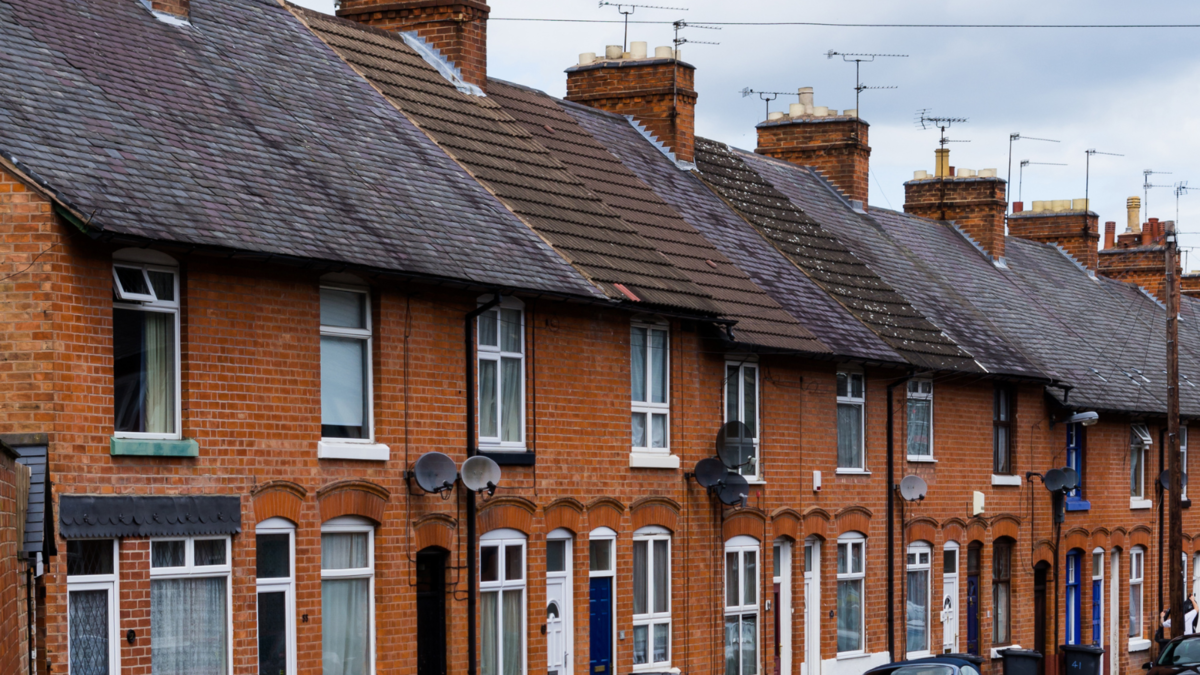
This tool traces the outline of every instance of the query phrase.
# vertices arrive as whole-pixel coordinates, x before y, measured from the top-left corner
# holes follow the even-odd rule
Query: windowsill
[[[851,476],[858,475],[867,476],[871,475],[871,472],[863,469],[845,468],[837,468],[834,475],[846,475]]]
[[[678,455],[659,452],[640,452],[634,451],[630,453],[629,464],[630,468],[647,468],[670,469],[678,469],[680,465],[680,459]]]
[[[1128,652],[1148,651],[1151,645],[1151,640],[1143,638],[1130,638],[1128,641]]]
[[[837,653],[836,660],[850,660],[864,658],[871,656],[871,654],[865,650],[858,650],[854,651]]]
[[[990,648],[990,659],[1000,659],[1004,656],[999,652],[1009,649],[1023,649],[1019,644],[1011,644],[1009,645],[1003,645],[996,647]]]
[[[198,457],[198,443],[195,439],[159,440],[132,438],[120,438],[115,436],[110,439],[110,455],[115,456],[185,457]]]
[[[921,650],[923,651],[912,652],[908,652],[906,656],[907,659],[910,660],[922,658],[927,658],[932,656],[932,652],[928,650]]]
[[[388,445],[365,442],[346,442],[327,440],[323,440],[318,442],[318,451],[317,455],[319,459],[342,459],[376,461],[386,461],[390,459],[390,449]]]
[[[1090,511],[1090,502],[1078,497],[1067,497],[1065,500],[1065,507],[1066,511]]]
[[[1148,499],[1140,499],[1130,498],[1130,510],[1143,510],[1152,508],[1152,500]]]
[[[536,462],[536,457],[535,453],[524,451],[515,452],[511,451],[500,451],[480,449],[477,454],[484,457],[491,459],[501,466],[533,466]]]
[[[907,461],[911,463],[937,463],[937,460],[931,457],[923,456],[908,456]]]
[[[668,665],[660,665],[656,666],[644,665],[634,665],[631,673],[635,675],[667,674],[674,675],[678,675],[682,672],[679,668]]]
[[[992,474],[991,479],[991,484],[994,486],[1014,486],[1019,487],[1023,481],[1019,475],[1010,475]]]

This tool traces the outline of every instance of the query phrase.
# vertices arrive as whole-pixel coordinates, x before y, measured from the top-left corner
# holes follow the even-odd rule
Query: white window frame
[[[1196,552],[1193,557],[1193,570],[1192,593],[1200,595],[1200,552]]]
[[[760,424],[762,399],[761,372],[757,359],[752,356],[737,360],[727,360],[725,366],[725,376],[723,380],[723,406],[725,422],[736,421],[746,422],[740,418],[745,415],[745,371],[750,370],[754,371],[755,379],[755,417],[753,426],[754,432],[753,437],[754,457],[748,465],[737,469],[748,481],[759,482],[763,481],[759,438],[761,430]],[[729,369],[737,368],[737,400],[738,420],[731,420],[728,415],[729,405]]]
[[[484,312],[476,321],[476,365],[477,370],[476,385],[478,444],[481,450],[489,452],[526,452],[526,365],[525,356],[526,348],[524,303],[515,297],[508,296],[503,298],[499,305]],[[518,359],[520,366],[520,385],[518,395],[520,409],[518,413],[519,427],[519,441],[503,441],[503,427],[505,412],[503,404],[503,359]],[[483,436],[481,419],[483,414],[481,393],[482,379],[480,366],[484,360],[495,362],[496,374],[496,436]],[[519,313],[521,324],[518,331],[521,352],[501,351],[501,310],[514,310]],[[497,328],[496,345],[485,345],[480,338],[481,323],[478,319],[490,314],[494,314]],[[479,305],[490,302],[494,297],[490,295],[478,298]]]
[[[1134,618],[1132,604],[1128,614],[1131,621],[1128,651],[1138,651],[1143,642],[1149,643],[1145,638],[1145,618],[1144,569],[1145,549],[1140,546],[1135,546],[1130,549],[1129,579],[1130,597],[1132,599],[1135,587],[1139,595],[1140,615],[1138,619],[1138,633],[1134,634],[1132,628],[1132,622]]]
[[[1147,425],[1136,423],[1131,425],[1130,444],[1130,472],[1131,486],[1130,509],[1150,509],[1153,501],[1146,496],[1146,482],[1145,478],[1146,472],[1147,451],[1152,447],[1152,440]],[[1138,474],[1134,475],[1132,466],[1134,453],[1138,453]],[[1135,493],[1134,486],[1135,481],[1139,484]]]
[[[114,298],[113,309],[173,314],[174,318],[174,412],[172,433],[160,433],[117,431],[115,413],[113,418],[114,438],[154,440],[182,440],[182,384],[180,276],[179,266],[167,255],[153,251],[124,249],[114,254],[112,268]],[[124,293],[116,272],[117,267],[141,269],[151,295]],[[173,291],[174,301],[160,300],[154,295],[153,287],[146,273],[151,271],[169,273],[173,276],[174,287]]]
[[[287,534],[289,543],[288,550],[289,576],[264,579],[255,578],[256,584],[256,609],[257,607],[257,594],[265,592],[283,592],[285,596],[285,626],[287,651],[286,660],[289,673],[296,673],[296,663],[295,588],[295,538],[296,526],[285,518],[273,517],[256,524],[255,535],[272,535]],[[258,551],[256,542],[256,561]]]
[[[357,284],[322,281],[319,288],[359,294],[363,295],[365,328],[361,329],[320,325],[320,336],[354,339],[365,342],[366,368],[364,375],[366,391],[365,420],[367,431],[365,438],[321,437],[318,447],[318,459],[350,459],[374,461],[387,461],[390,457],[390,447],[375,442],[373,370],[373,322],[372,299],[369,288]]]
[[[737,617],[739,624],[738,637],[742,636],[741,621],[747,615],[753,615],[755,622],[755,653],[757,661],[752,672],[756,675],[760,673],[763,659],[761,651],[763,627],[761,607],[762,588],[761,579],[763,562],[761,552],[762,547],[759,541],[747,535],[740,535],[725,541],[725,569],[722,600],[724,618]],[[736,604],[730,604],[728,582],[728,558],[730,554],[735,555],[738,562],[736,598]],[[746,579],[746,560],[748,555],[753,555],[755,563],[754,579]],[[749,580],[756,594],[753,600],[748,602],[744,594]],[[740,657],[744,650],[739,648],[739,663],[738,674],[746,673],[744,664],[740,662]]]
[[[774,609],[778,614],[780,628],[779,643],[781,675],[792,675],[793,639],[793,618],[794,610],[792,602],[792,556],[794,548],[792,540],[780,536],[773,544],[772,557],[773,564],[772,577],[772,585],[779,584],[779,602],[767,609]],[[774,564],[775,549],[779,554],[779,565]]]
[[[1099,622],[1100,628],[1100,641],[1098,646],[1103,646],[1105,642],[1105,634],[1106,628],[1105,623],[1106,603],[1105,594],[1107,590],[1105,583],[1106,551],[1101,547],[1095,547],[1092,552],[1092,573],[1091,578],[1093,582],[1099,581],[1100,592],[1098,597],[1093,593],[1092,602],[1094,607],[1099,602],[1100,612]]]
[[[486,582],[479,580],[479,593],[494,592],[498,593],[497,608],[499,615],[496,622],[497,632],[497,665],[504,663],[503,643],[503,595],[504,591],[521,590],[521,617],[518,629],[521,645],[521,662],[520,673],[526,673],[528,666],[527,658],[528,592],[528,539],[525,534],[513,529],[497,529],[480,536],[478,555],[482,560],[482,548],[487,547],[498,547],[497,560],[497,580]],[[520,580],[505,580],[506,572],[505,546],[520,545],[522,572]],[[482,565],[477,568],[482,576]]]
[[[840,474],[862,474],[867,473],[865,451],[866,440],[865,411],[866,384],[865,375],[861,370],[851,369],[839,369],[835,377],[845,376],[847,380],[846,396],[837,396],[836,401],[838,406],[845,405],[852,405],[858,408],[859,416],[860,441],[858,451],[858,466],[841,466],[840,461],[835,473]],[[852,384],[855,377],[859,378],[862,386],[862,397],[854,397]],[[836,413],[835,415],[835,426],[840,434],[840,429],[836,425]],[[840,436],[837,441],[840,446]],[[835,380],[835,394],[836,392],[836,378]]]
[[[840,536],[837,541],[838,549],[847,546],[847,572],[842,572],[837,569],[836,580],[839,584],[834,588],[840,592],[840,582],[847,581],[857,581],[860,585],[859,597],[860,603],[859,614],[860,618],[859,633],[860,648],[856,650],[837,651],[837,659],[850,658],[866,654],[865,609],[865,586],[867,559],[865,548],[866,538],[863,534],[856,532],[849,532]],[[853,557],[856,546],[861,560],[861,572],[853,572]],[[835,606],[840,613],[840,604],[835,596]],[[836,636],[837,628],[835,624],[834,628]]]
[[[1183,476],[1183,482],[1181,492],[1181,499],[1186,501],[1188,498],[1186,477],[1188,473],[1188,453],[1187,449],[1188,433],[1188,426],[1181,423],[1180,428],[1179,448],[1180,446],[1180,460],[1181,472]]]
[[[370,663],[367,672],[374,673],[376,664],[376,630],[375,565],[374,547],[375,525],[366,519],[354,516],[341,516],[324,522],[320,530],[320,534],[355,533],[367,533],[367,567],[335,570],[321,569],[321,580],[330,579],[341,579],[368,578],[368,595],[369,655]]]
[[[933,549],[930,543],[923,541],[910,543],[906,552],[906,574],[905,578],[906,590],[905,626],[906,636],[908,623],[907,610],[907,604],[913,601],[908,597],[907,572],[925,572],[925,630],[926,644],[924,649],[907,651],[907,659],[922,658],[932,654],[931,644],[932,640],[932,619],[931,615],[932,605],[932,561]],[[911,647],[906,640],[906,649]],[[925,556],[923,564],[921,560],[921,555]]]
[[[574,569],[573,548],[575,539],[572,532],[564,528],[557,528],[546,535],[547,548],[551,542],[564,542],[564,569],[560,571],[551,571],[547,563],[547,579],[563,579],[564,595],[560,609],[563,626],[563,637],[566,643],[564,647],[564,663],[560,675],[569,675],[573,674],[574,644]]]
[[[671,532],[665,528],[658,526],[647,526],[636,531],[633,536],[633,547],[637,547],[639,543],[644,543],[647,551],[646,581],[647,609],[652,609],[654,595],[656,590],[654,586],[654,566],[655,562],[654,541],[665,541],[667,546],[667,559],[666,590],[667,608],[665,612],[648,612],[640,614],[633,613],[632,623],[635,635],[638,627],[646,627],[647,633],[646,644],[647,662],[643,664],[634,663],[632,671],[658,671],[670,668],[673,653],[672,636],[672,601]],[[663,661],[652,661],[654,649],[654,626],[663,624],[667,625],[667,659]],[[637,574],[633,568],[631,578]],[[636,660],[636,650],[632,656]]]
[[[915,378],[909,380],[906,386],[906,396],[905,419],[906,431],[905,438],[907,461],[912,462],[935,462],[934,451],[934,404],[933,381],[929,378]],[[907,436],[908,432],[907,427],[909,418],[908,413],[911,402],[918,401],[929,401],[929,412],[928,453],[923,455],[916,455],[909,453]],[[920,391],[924,385],[928,385],[928,391]],[[917,390],[914,392],[914,384]]]
[[[196,535],[186,536],[154,537],[150,539],[150,581],[157,580],[197,578],[213,578],[224,577],[226,581],[226,646],[227,672],[233,673],[233,648],[235,639],[232,617],[233,612],[232,593],[232,542],[229,535],[219,536]],[[152,560],[154,542],[181,541],[185,542],[183,567],[154,567]],[[194,545],[196,541],[224,540],[225,544],[225,561],[224,565],[198,566],[194,565]]]
[[[69,596],[72,591],[89,591],[102,590],[108,592],[109,666],[109,673],[120,673],[119,596],[120,577],[119,558],[119,539],[110,539],[112,545],[113,569],[112,574],[94,575],[67,575],[67,588],[68,596],[65,614],[68,625],[66,637],[67,665],[69,670],[70,658],[70,600]]]
[[[634,330],[645,330],[647,335],[645,360],[646,366],[645,401],[634,400],[632,393],[632,363],[631,367],[631,415],[642,414],[646,416],[645,435],[648,443],[644,446],[634,445],[632,441],[632,419],[630,428],[631,456],[631,466],[666,468],[678,468],[678,458],[671,455],[671,419],[670,412],[671,390],[671,336],[668,324],[640,321],[636,321],[631,324],[631,360],[632,358],[632,334]],[[661,403],[650,402],[652,388],[654,384],[651,375],[651,331],[661,331],[664,335],[667,348],[665,358],[666,381],[664,385],[665,401]],[[651,447],[650,442],[652,435],[652,418],[655,414],[665,416],[665,447]]]

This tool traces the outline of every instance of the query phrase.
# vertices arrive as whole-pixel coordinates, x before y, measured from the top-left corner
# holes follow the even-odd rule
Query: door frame
[[[269,579],[261,581],[255,578],[255,591],[256,609],[258,594],[264,592],[284,592],[286,620],[285,625],[287,650],[286,661],[287,672],[291,675],[297,675],[296,596],[296,556],[295,552],[296,526],[286,519],[279,517],[271,517],[255,525],[255,535],[287,534],[289,538],[289,577],[285,579]]]
[[[610,632],[610,675],[616,667],[618,655],[617,624],[617,586],[616,563],[617,533],[609,527],[599,527],[589,532],[589,547],[592,540],[607,540],[611,542],[609,549],[610,560],[609,569],[600,571],[592,570],[589,563],[589,594],[590,592],[590,579],[600,577],[606,577],[611,579],[609,588],[611,621]],[[591,660],[590,651],[590,630],[591,624],[589,611],[589,664]]]
[[[564,591],[560,609],[563,627],[564,671],[560,675],[572,675],[573,670],[575,638],[574,631],[573,569],[573,550],[574,538],[571,532],[563,528],[558,528],[549,533],[546,537],[547,541],[565,541],[564,564],[564,572],[552,572],[547,569],[547,588],[551,579],[561,579]],[[549,601],[549,593],[547,589],[547,609]]]
[[[805,565],[804,576],[805,581],[804,648],[803,675],[821,675],[820,627],[821,595],[820,562],[822,541],[815,537],[809,537],[803,542],[806,549],[805,562],[812,561],[812,566]]]
[[[449,551],[439,546],[429,546],[417,552],[416,557],[416,563],[419,567],[422,556],[440,558],[441,570],[441,586],[440,590],[441,600],[442,634],[441,656],[442,662],[442,675],[449,673],[449,656],[447,652],[449,631],[446,625],[448,615],[446,599],[446,571],[449,567]],[[421,635],[421,626],[426,623],[421,615],[421,594],[420,585],[421,573],[418,569],[416,590],[417,602],[417,630],[416,634],[417,652],[417,672],[420,673],[422,644]]]
[[[1110,554],[1110,577],[1109,630],[1109,645],[1120,645],[1120,628],[1119,619],[1120,611],[1112,611],[1113,607],[1120,607],[1120,549],[1113,549]],[[1110,675],[1119,675],[1120,658],[1110,658],[1109,663],[1109,669]]]
[[[960,547],[957,541],[947,541],[943,547],[943,578],[942,587],[943,593],[942,604],[944,613],[946,598],[951,600],[950,618],[948,622],[942,614],[942,626],[943,630],[942,643],[942,653],[946,653],[947,645],[947,629],[952,631],[953,638],[949,645],[950,652],[958,653],[959,633],[960,603],[959,594],[962,590],[959,582],[960,576],[959,570],[961,565]],[[954,559],[954,572],[950,573],[946,572],[945,561],[948,555],[952,555]],[[953,585],[953,592],[947,592],[947,584]]]
[[[792,675],[793,633],[794,614],[792,598],[792,555],[793,545],[791,539],[780,537],[772,545],[780,547],[780,562],[775,572],[780,573],[773,577],[773,585],[779,585],[778,599],[774,608],[774,614],[778,629],[776,646],[779,651],[779,675]]]

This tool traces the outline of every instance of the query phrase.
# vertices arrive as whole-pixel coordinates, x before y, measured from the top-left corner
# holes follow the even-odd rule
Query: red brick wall
[[[1005,180],[997,178],[934,178],[909,181],[905,183],[906,196],[904,212],[935,219],[952,221],[974,239],[994,258],[1003,258],[1004,252]]]
[[[190,0],[152,0],[151,6],[155,11],[164,12],[179,17],[188,18],[190,13]]]
[[[868,124],[859,118],[826,119],[812,118],[758,124],[758,146],[755,152],[801,165],[815,167],[850,200],[857,200],[867,205],[869,189],[869,167]]]
[[[1114,248],[1101,251],[1099,255],[1099,271],[1106,276],[1123,281],[1137,284],[1161,300],[1165,301],[1165,246],[1140,246],[1135,248]]]
[[[28,471],[16,463],[15,459],[5,448],[0,448],[0,673],[15,675],[28,672],[28,631],[25,566],[19,557],[22,543],[18,537],[17,491],[18,471]]]
[[[464,81],[486,89],[487,71],[487,20],[491,8],[478,0],[344,0],[337,12],[338,16],[389,31],[404,32],[413,31],[458,68]]]
[[[694,140],[696,93],[694,86],[695,67],[681,61],[657,59],[606,61],[587,66],[579,66],[568,69],[566,100],[624,115],[631,115],[682,161],[694,162]]]
[[[1008,220],[1009,235],[1031,240],[1059,245],[1078,262],[1093,271],[1097,269],[1099,233],[1098,214],[1079,212],[1023,212],[1011,214]]]

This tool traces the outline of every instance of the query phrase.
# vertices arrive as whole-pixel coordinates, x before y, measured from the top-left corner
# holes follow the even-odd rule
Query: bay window
[[[654,526],[641,529],[634,533],[633,544],[633,662],[635,670],[643,668],[660,669],[669,668],[670,658],[671,630],[670,533],[663,528]]]
[[[481,675],[522,675],[525,671],[525,557],[526,537],[515,530],[502,529],[489,532],[481,537],[479,552],[479,614],[481,641],[479,668]]]
[[[631,331],[631,408],[632,448],[634,452],[646,452],[667,453],[669,446],[669,349],[668,332],[665,326],[646,324],[634,324]]]
[[[837,396],[838,470],[865,471],[864,407],[865,403],[864,376],[860,373],[852,372],[837,372]]]
[[[112,539],[72,540],[67,542],[67,577],[68,669],[70,673],[88,675],[104,675],[118,672],[119,640],[117,595],[118,565],[117,542]]]
[[[758,563],[759,542],[748,536],[739,536],[727,541],[725,550],[725,675],[756,675],[758,671],[759,617],[758,591],[759,579]]]
[[[180,439],[180,405],[179,288],[177,267],[118,260],[113,264],[113,321],[114,435],[121,438]]]
[[[515,298],[505,298],[498,307],[482,313],[478,318],[478,399],[479,403],[478,424],[479,444],[489,446],[491,450],[524,451],[524,321],[523,304]]]
[[[865,537],[859,533],[852,532],[839,537],[837,547],[837,651],[839,655],[861,652],[865,649],[864,638],[864,595],[865,571]]]
[[[374,602],[374,525],[362,518],[344,516],[326,521],[321,528],[321,579],[322,655],[324,675],[368,675],[374,672],[374,645],[375,635]]]
[[[932,381],[927,379],[914,379],[907,382],[907,453],[909,461],[925,461],[932,460],[932,406],[933,400]]]
[[[727,363],[725,383],[725,422],[735,421],[743,423],[752,442],[740,444],[743,456],[738,459],[738,471],[750,479],[760,478],[758,450],[758,415],[759,391],[758,364],[751,362]]]
[[[232,671],[230,560],[230,537],[224,536],[215,538],[197,537],[152,539],[150,546],[151,671],[155,675],[223,675]]]

